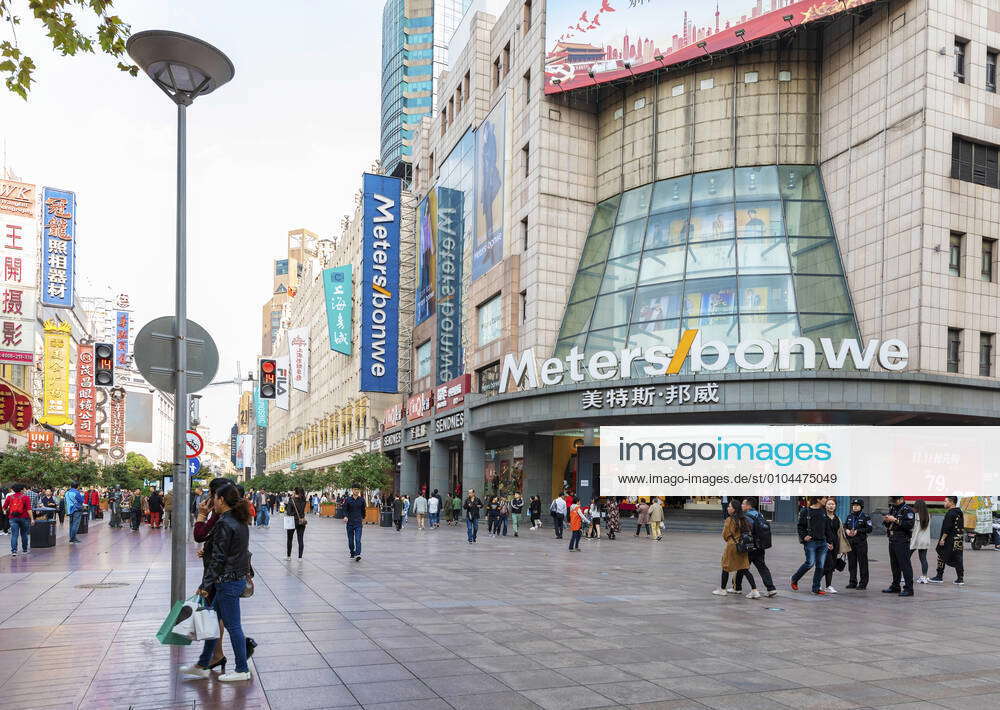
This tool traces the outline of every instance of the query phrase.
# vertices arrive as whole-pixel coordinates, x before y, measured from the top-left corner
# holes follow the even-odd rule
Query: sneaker
[[[712,591],[712,594],[718,596],[726,596],[727,592],[720,588]]]
[[[837,594],[838,592],[836,589],[831,586],[829,586],[824,590],[829,594]]]
[[[15,551],[14,550],[11,554],[11,557],[15,557],[17,556],[17,552]]]
[[[928,583],[940,584],[943,583],[943,578],[935,576],[928,579]]]
[[[966,583],[962,580],[960,579],[956,580],[952,583],[958,586],[964,586],[965,584]]]
[[[772,590],[768,590],[765,594],[766,597],[771,598],[777,596],[778,593],[776,589]]]
[[[753,590],[747,594],[745,598],[752,599],[758,599],[762,596],[758,590]]]
[[[857,589],[857,584],[852,582],[847,585],[846,584],[846,589]]]
[[[360,562],[362,558],[363,557],[359,554],[354,557],[356,562]]]
[[[811,592],[813,593],[811,594],[823,596],[821,595],[827,595],[827,592],[823,589],[818,589],[820,590],[815,590]]]
[[[799,587],[798,588],[798,584],[794,579],[790,579],[790,588],[794,591],[798,591]]]
[[[741,590],[735,590],[737,589],[731,587],[725,590],[727,594],[733,594],[733,595],[742,593]]]
[[[928,582],[928,578],[924,576],[921,576],[915,581],[919,584],[927,584]]]

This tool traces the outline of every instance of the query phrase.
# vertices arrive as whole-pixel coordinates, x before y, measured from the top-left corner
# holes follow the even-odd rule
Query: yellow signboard
[[[44,322],[43,373],[43,414],[38,421],[52,426],[72,425],[73,420],[70,414],[69,365],[71,353],[71,324],[64,322],[50,321]]]

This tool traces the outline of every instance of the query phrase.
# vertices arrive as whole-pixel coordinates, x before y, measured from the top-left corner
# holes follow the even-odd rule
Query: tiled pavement
[[[822,709],[898,707],[973,710],[1000,707],[1000,639],[996,611],[1000,598],[1000,553],[966,551],[968,587],[921,586],[913,600],[878,593],[888,576],[882,539],[874,540],[873,582],[869,591],[822,598],[787,590],[787,576],[801,555],[792,538],[779,537],[769,555],[782,594],[772,601],[714,597],[721,543],[715,535],[669,533],[661,543],[628,535],[615,542],[584,543],[581,553],[570,553],[548,530],[466,545],[464,531],[450,528],[423,532],[365,528],[363,562],[348,560],[342,521],[311,519],[304,561],[283,559],[284,533],[279,524],[252,534],[258,593],[243,605],[244,627],[258,641],[253,682],[240,684],[178,679],[172,669],[196,657],[196,649],[159,646],[153,636],[168,608],[169,538],[160,531],[115,531],[98,522],[79,547],[64,545],[0,562],[0,708],[337,708],[490,710],[608,708],[652,710],[792,708]],[[94,582],[119,582],[128,586],[93,590],[79,587]]]

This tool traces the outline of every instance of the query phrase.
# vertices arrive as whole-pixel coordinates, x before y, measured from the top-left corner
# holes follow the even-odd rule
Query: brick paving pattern
[[[342,521],[309,519],[305,559],[286,561],[281,521],[251,535],[258,591],[243,604],[244,630],[258,642],[252,682],[233,684],[177,678],[175,667],[196,658],[199,647],[162,647],[153,637],[167,610],[169,594],[169,536],[166,531],[111,530],[97,521],[79,546],[60,545],[11,560],[7,537],[0,540],[0,706],[16,708],[352,708],[406,710],[491,710],[609,708],[660,710],[767,708],[840,709],[885,707],[979,709],[1000,707],[1000,645],[994,613],[1000,600],[1000,553],[966,550],[967,586],[941,585],[920,585],[913,600],[880,594],[889,576],[883,539],[874,539],[872,581],[868,592],[821,597],[788,591],[787,578],[800,561],[800,549],[792,537],[779,536],[768,556],[781,595],[768,601],[714,596],[722,541],[714,535],[669,532],[660,544],[627,532],[618,541],[584,542],[580,553],[570,553],[549,529],[494,540],[481,531],[479,544],[467,545],[464,530],[365,529],[363,562],[348,560]],[[113,582],[128,586],[90,590],[80,585]],[[190,588],[202,563],[191,556]],[[837,573],[833,585],[842,589],[847,573]]]

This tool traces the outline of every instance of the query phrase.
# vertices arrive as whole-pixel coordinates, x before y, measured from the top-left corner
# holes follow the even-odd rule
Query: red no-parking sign
[[[200,434],[193,430],[186,430],[186,455],[188,459],[197,457],[201,454],[204,448],[204,441]]]

